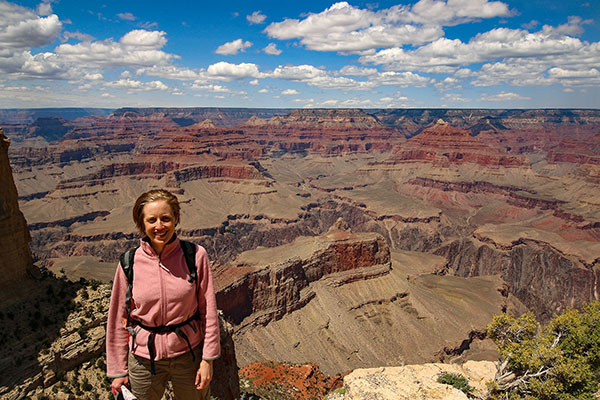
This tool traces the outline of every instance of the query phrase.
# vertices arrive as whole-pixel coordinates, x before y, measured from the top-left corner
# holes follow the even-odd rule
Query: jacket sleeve
[[[128,287],[128,282],[120,264],[119,264],[116,271],[113,283],[109,308],[106,332],[107,373],[108,378],[115,378],[127,376],[128,372],[127,364],[129,340],[129,332],[123,325],[123,320],[127,320],[127,314],[125,305],[126,291]]]
[[[217,359],[220,355],[220,337],[219,324],[217,312],[216,301],[210,264],[207,253],[203,247],[198,246],[196,254],[196,263],[198,270],[198,277],[201,278],[198,293],[198,305],[202,320],[202,327],[204,334],[203,355],[203,359],[208,360]]]

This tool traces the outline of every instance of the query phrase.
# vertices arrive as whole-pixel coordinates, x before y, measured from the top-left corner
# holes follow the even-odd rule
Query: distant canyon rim
[[[166,188],[177,194],[183,207],[179,236],[205,246],[213,264],[219,307],[233,324],[237,358],[240,366],[267,359],[296,363],[315,362],[329,375],[359,368],[445,360],[494,359],[494,349],[485,338],[485,328],[495,313],[532,311],[543,320],[567,306],[577,306],[600,297],[600,110],[317,109],[313,110],[194,108],[113,109],[0,110],[0,125],[11,140],[9,155],[19,199],[32,238],[31,246],[36,263],[72,279],[93,278],[107,282],[112,279],[119,254],[139,240],[129,213],[136,196],[150,188]]]

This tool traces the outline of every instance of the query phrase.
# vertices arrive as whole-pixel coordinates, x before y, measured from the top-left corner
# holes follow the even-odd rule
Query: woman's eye
[[[152,223],[156,222],[156,219],[155,218],[151,218],[147,220],[147,222]]]

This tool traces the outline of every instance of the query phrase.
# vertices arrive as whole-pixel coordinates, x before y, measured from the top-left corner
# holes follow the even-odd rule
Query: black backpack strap
[[[189,282],[197,281],[197,270],[195,261],[196,249],[196,245],[193,243],[188,241],[180,240],[180,244],[184,254],[186,261],[187,266],[190,274]]]
[[[133,268],[135,253],[139,246],[139,245],[121,254],[120,259],[120,264],[128,282],[128,287],[126,293],[126,308],[128,321],[130,316],[133,282]]]

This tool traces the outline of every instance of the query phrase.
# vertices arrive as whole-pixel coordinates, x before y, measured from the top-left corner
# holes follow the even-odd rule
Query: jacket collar
[[[175,249],[180,248],[180,242],[175,232],[170,241],[166,243],[161,253],[161,258],[165,257]],[[158,255],[152,246],[149,238],[146,236],[140,240],[141,247],[145,253],[153,257],[158,257]]]

